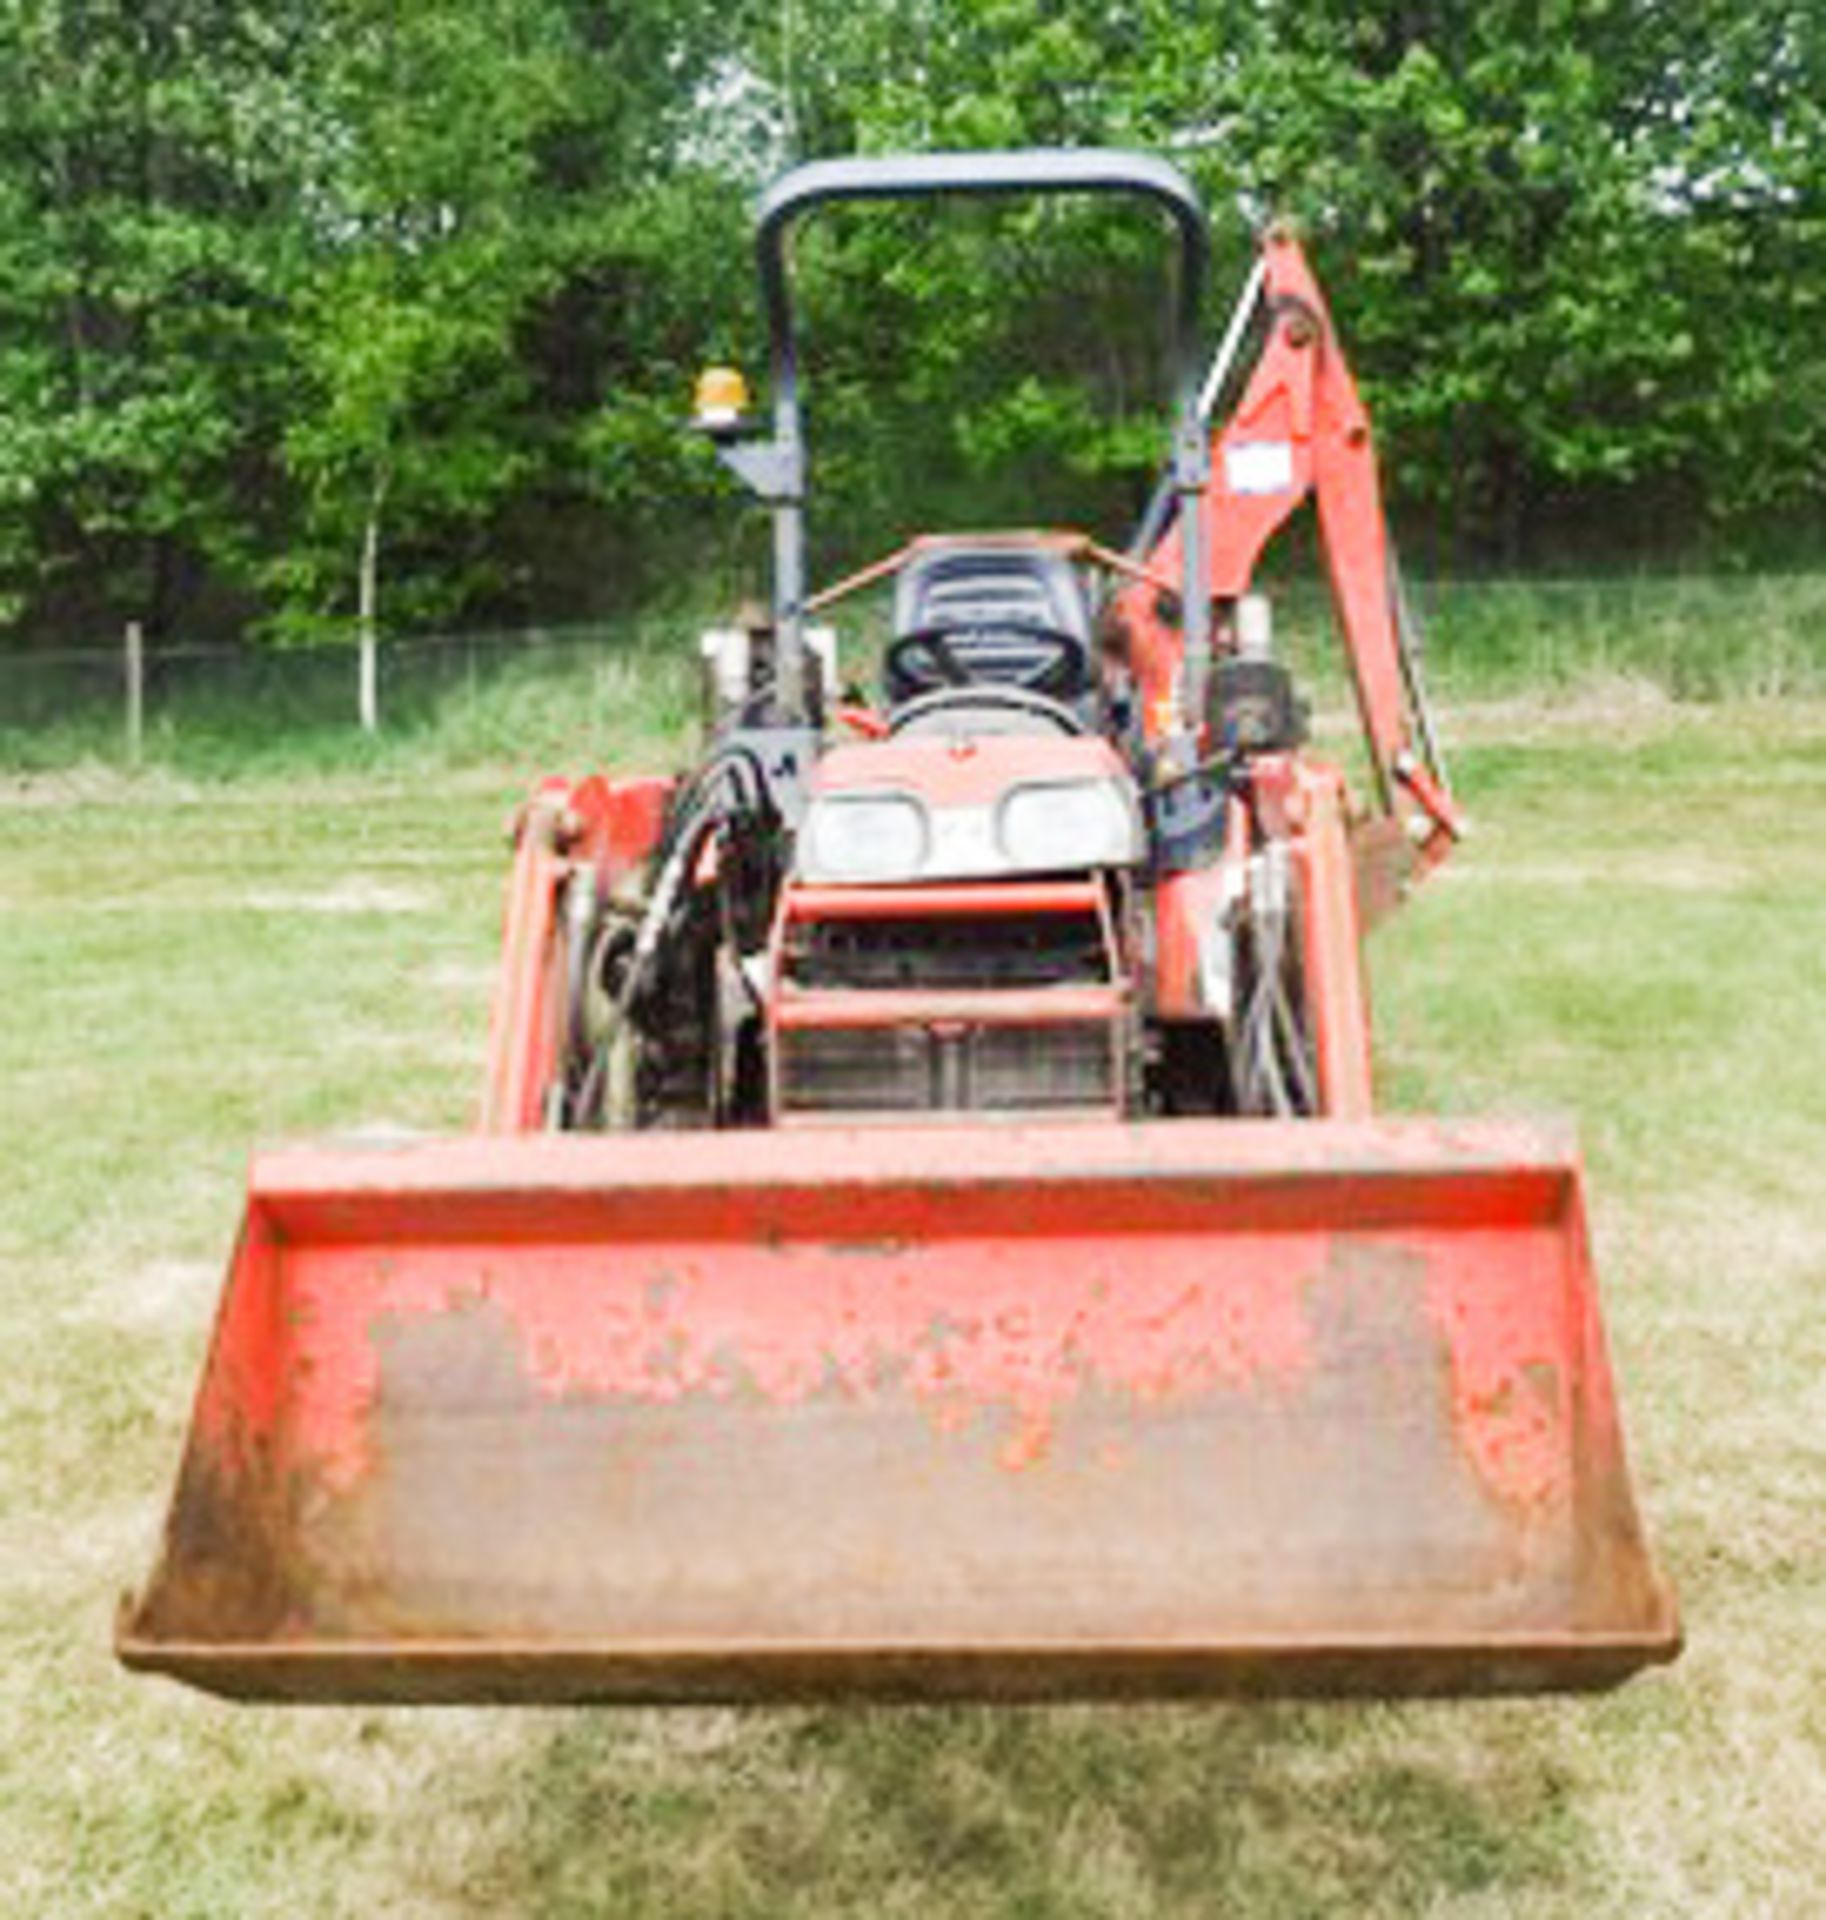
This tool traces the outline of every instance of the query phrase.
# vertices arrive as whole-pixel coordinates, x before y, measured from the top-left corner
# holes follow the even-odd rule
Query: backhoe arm
[[[1262,239],[1262,269],[1250,289],[1267,307],[1268,329],[1242,399],[1213,438],[1212,477],[1202,505],[1210,595],[1219,608],[1218,645],[1224,645],[1223,609],[1249,590],[1257,563],[1269,541],[1309,496],[1315,501],[1324,558],[1383,810],[1409,822],[1423,869],[1437,863],[1463,828],[1430,745],[1413,664],[1407,653],[1368,417],[1301,245],[1288,229],[1275,226]],[[1130,588],[1121,603],[1150,739],[1166,739],[1175,729],[1183,666],[1180,628],[1166,623],[1147,588]],[[1146,557],[1156,578],[1177,578],[1181,532],[1174,524]]]

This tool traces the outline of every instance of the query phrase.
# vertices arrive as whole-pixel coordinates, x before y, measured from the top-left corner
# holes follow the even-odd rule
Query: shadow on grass
[[[1505,1910],[1525,1896],[1565,1889],[1591,1851],[1564,1765],[1540,1730],[1517,1740],[1514,1708],[884,1709],[575,1716],[561,1725],[510,1783],[512,1841],[468,1889],[479,1906],[554,1915],[856,1913],[925,1915],[1348,1914],[1412,1912],[1479,1897]]]

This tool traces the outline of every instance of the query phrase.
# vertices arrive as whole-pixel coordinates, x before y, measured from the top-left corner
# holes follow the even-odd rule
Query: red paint
[[[1062,985],[1021,988],[919,990],[886,988],[809,990],[782,983],[775,997],[772,1022],[776,1030],[888,1028],[907,1026],[1022,1026],[1114,1023],[1125,1011],[1126,995],[1118,985]]]
[[[656,848],[662,833],[666,811],[678,782],[671,776],[635,776],[610,780],[594,774],[569,787],[564,800],[576,826],[576,837],[569,850],[574,856],[597,865],[600,882],[606,890],[650,857]]]
[[[1354,868],[1346,823],[1347,797],[1342,774],[1322,762],[1294,761],[1296,804],[1291,810],[1295,825],[1290,842],[1300,900],[1299,925],[1305,1010],[1316,1062],[1319,1110],[1327,1116],[1350,1120],[1367,1118],[1373,1110],[1370,1028],[1366,983],[1360,955],[1361,925]]]
[[[810,782],[814,793],[900,788],[920,795],[935,805],[990,805],[1013,787],[1026,783],[1104,779],[1128,781],[1127,771],[1111,743],[1098,737],[997,735],[981,743],[983,750],[959,755],[946,738],[895,738],[830,746],[819,761]]]
[[[959,883],[888,887],[788,885],[782,894],[781,913],[787,921],[943,918],[954,917],[975,918],[1005,914],[1060,913],[1103,913],[1107,901],[1101,881],[997,881],[985,884]]]
[[[222,1453],[239,1445],[244,1437],[265,1442],[275,1433],[288,1407],[287,1346],[275,1244],[264,1212],[251,1206],[236,1246],[228,1282],[219,1302],[210,1358],[197,1395],[195,1418],[196,1433],[213,1449]]]
[[[791,1407],[822,1393],[913,1399],[934,1426],[1013,1468],[1037,1464],[1075,1402],[1088,1392],[1145,1401],[1216,1392],[1297,1394],[1315,1362],[1314,1292],[1377,1262],[1413,1278],[1413,1311],[1441,1337],[1458,1442],[1489,1491],[1511,1504],[1558,1505],[1570,1487],[1574,1392],[1606,1400],[1609,1384],[1583,1368],[1569,1296],[1590,1284],[1564,1150],[1514,1127],[1187,1122],[1169,1126],[1021,1126],[956,1134],[915,1128],[843,1133],[808,1167],[802,1141],[783,1135],[496,1140],[277,1156],[256,1168],[253,1216],[230,1284],[198,1419],[203,1437],[268,1440],[288,1463],[345,1490],[374,1466],[370,1426],[388,1338],[443,1313],[494,1312],[536,1392],[659,1405],[732,1397]]]
[[[872,707],[845,703],[835,707],[835,718],[863,740],[877,741],[887,738],[891,729],[887,718]]]
[[[567,864],[557,845],[567,789],[563,782],[547,782],[530,802],[521,825],[505,911],[501,956],[492,1008],[479,1130],[490,1135],[534,1130],[540,1125],[545,1091],[558,1067],[562,1005],[562,952],[556,936],[557,899]]]
[[[1579,1358],[1562,1275],[1543,1271],[1530,1243],[1498,1229],[1481,1234],[1464,1249],[1471,1258],[1431,1273],[1426,1290],[1427,1309],[1444,1336],[1449,1355],[1454,1424],[1461,1443],[1492,1494],[1523,1506],[1552,1506],[1570,1493],[1571,1376]]]
[[[287,1452],[337,1491],[352,1487],[370,1467],[369,1423],[387,1330],[440,1313],[491,1307],[511,1326],[526,1377],[543,1394],[669,1406],[701,1396],[792,1406],[826,1393],[866,1400],[907,1397],[926,1410],[937,1431],[971,1436],[1011,1470],[1043,1459],[1060,1413],[1086,1391],[1153,1400],[1298,1375],[1309,1362],[1302,1293],[1326,1251],[1319,1235],[1297,1245],[1208,1244],[1171,1235],[1136,1246],[1107,1246],[1036,1272],[1032,1240],[973,1240],[971,1245],[748,1246],[684,1241],[661,1248],[552,1247],[511,1266],[474,1247],[416,1249],[407,1260],[370,1248],[322,1250],[292,1263]]]
[[[1423,772],[1416,781],[1401,770],[1419,765],[1409,730],[1393,598],[1391,558],[1370,423],[1321,291],[1296,237],[1276,227],[1263,237],[1264,301],[1275,317],[1234,413],[1213,432],[1212,471],[1203,506],[1209,592],[1220,605],[1250,590],[1263,551],[1309,497],[1316,505],[1324,564],[1384,811],[1404,812],[1414,803],[1438,829],[1427,866],[1437,864],[1461,826],[1449,795]],[[1154,588],[1139,583],[1122,589],[1116,600],[1151,737],[1159,738],[1174,718],[1182,635],[1158,618]],[[1269,442],[1287,448],[1288,484],[1279,490],[1237,492],[1228,484],[1231,454]],[[1180,536],[1175,526],[1145,558],[1151,572],[1177,581],[1181,573]],[[1184,718],[1201,727],[1205,715]]]
[[[593,775],[575,784],[557,776],[539,782],[518,816],[514,864],[505,905],[501,954],[492,1006],[479,1130],[492,1135],[535,1131],[542,1127],[546,1092],[558,1070],[562,1044],[564,958],[557,925],[557,904],[566,877],[577,867],[595,867],[599,887],[606,891],[650,857],[657,845],[675,781],[661,776],[611,781]]]
[[[1217,1011],[1207,1006],[1200,985],[1200,946],[1206,930],[1217,928],[1233,874],[1227,861],[1162,875],[1154,889],[1155,942],[1151,1013],[1163,1020],[1210,1020]]]

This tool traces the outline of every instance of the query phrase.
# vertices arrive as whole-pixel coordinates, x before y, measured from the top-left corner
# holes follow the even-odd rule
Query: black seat
[[[1081,578],[1068,556],[1051,547],[946,545],[915,555],[902,570],[897,581],[891,642],[885,660],[886,696],[890,707],[942,688],[974,685],[1010,687],[1071,704],[1081,698],[1092,683],[1091,619]]]

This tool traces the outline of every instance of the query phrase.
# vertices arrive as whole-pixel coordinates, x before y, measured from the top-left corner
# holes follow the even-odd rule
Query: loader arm
[[[1297,237],[1279,225],[1263,236],[1261,266],[1246,297],[1266,307],[1267,333],[1238,405],[1212,436],[1212,471],[1200,511],[1210,599],[1221,607],[1248,592],[1267,544],[1309,498],[1316,507],[1324,559],[1383,813],[1399,816],[1416,843],[1422,871],[1438,863],[1463,828],[1430,741],[1398,597],[1370,423],[1325,301]],[[1156,594],[1137,584],[1118,598],[1151,737],[1170,734],[1181,693],[1185,640],[1163,617]],[[1145,555],[1150,573],[1176,579],[1182,568],[1182,536],[1179,524],[1171,524]]]

